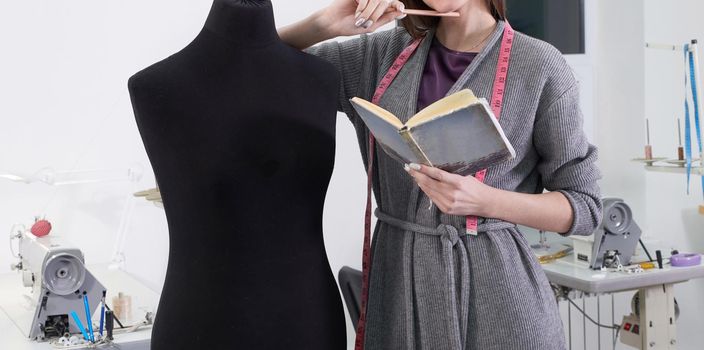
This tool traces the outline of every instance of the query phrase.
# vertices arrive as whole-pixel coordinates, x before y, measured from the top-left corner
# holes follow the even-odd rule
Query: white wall
[[[599,165],[604,177],[600,183],[603,195],[620,197],[627,201],[637,218],[645,218],[645,197],[643,191],[645,184],[645,175],[641,168],[628,160],[641,154],[644,134],[643,75],[643,5],[641,0],[624,0],[614,1],[600,0],[598,4],[598,28],[596,61],[597,91],[596,121],[598,128],[596,143],[599,148]],[[642,219],[638,221],[644,223]]]

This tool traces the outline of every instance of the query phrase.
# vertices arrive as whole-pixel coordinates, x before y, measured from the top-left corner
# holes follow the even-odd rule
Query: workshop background
[[[135,124],[127,89],[127,79],[135,72],[185,47],[201,29],[211,2],[183,0],[121,1],[74,0],[70,1],[3,1],[0,5],[0,80],[0,169],[28,175],[48,167],[58,171],[93,169],[118,174],[142,167],[144,172],[139,182],[120,181],[70,186],[54,186],[0,181],[0,229],[9,230],[13,223],[31,223],[35,215],[44,215],[54,223],[54,230],[82,248],[89,264],[109,262],[117,250],[124,252],[125,269],[158,292],[163,282],[168,252],[168,234],[163,210],[144,200],[135,200],[124,243],[118,242],[117,235],[126,201],[133,192],[154,187],[154,178]],[[581,83],[585,128],[591,140],[599,146],[603,194],[622,198],[633,208],[635,220],[644,230],[646,243],[667,250],[704,251],[704,216],[697,213],[702,191],[697,180],[692,182],[692,196],[685,195],[685,181],[682,175],[650,173],[628,159],[641,156],[645,137],[645,118],[649,119],[654,154],[673,157],[677,142],[675,114],[682,114],[683,78],[681,53],[645,49],[644,42],[684,43],[695,37],[704,40],[704,2],[696,0],[585,0],[586,54],[566,56]],[[365,179],[352,127],[344,116],[338,117],[336,164],[328,194],[324,220],[325,241],[333,272],[345,265],[360,267]],[[682,311],[677,325],[680,349],[699,349],[704,342],[703,322],[704,306],[704,279],[675,286],[676,297]],[[273,0],[277,26],[286,25],[327,4],[328,0],[296,1]],[[632,293],[617,294],[616,315],[627,314]],[[8,272],[13,260],[9,249],[0,248],[0,273]],[[595,349],[596,330],[591,326],[584,335]],[[596,314],[596,300],[587,299],[587,312]],[[601,302],[602,314],[611,314],[610,305]],[[573,322],[581,324],[582,316],[572,311]],[[567,322],[566,305],[561,305],[562,318]],[[610,346],[610,337],[602,337],[603,346]],[[348,336],[352,340],[354,329],[349,325]],[[572,336],[582,337],[580,326]],[[285,210],[272,203],[272,211]],[[572,349],[582,349],[581,341]]]

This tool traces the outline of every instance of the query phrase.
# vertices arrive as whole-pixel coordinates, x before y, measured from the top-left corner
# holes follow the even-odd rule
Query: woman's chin
[[[461,8],[461,4],[453,4],[453,1],[441,1],[443,0],[438,1],[434,1],[426,0],[425,3],[434,10],[442,13],[445,12],[450,12],[457,11],[460,6]]]

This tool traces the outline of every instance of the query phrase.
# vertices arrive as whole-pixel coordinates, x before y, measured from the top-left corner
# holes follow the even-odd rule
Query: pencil
[[[410,15],[427,16],[450,17],[458,17],[461,15],[457,12],[441,12],[429,10],[404,9],[406,10],[401,11],[405,14]]]

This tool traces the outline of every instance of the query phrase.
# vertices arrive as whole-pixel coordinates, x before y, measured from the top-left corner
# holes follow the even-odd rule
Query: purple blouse
[[[430,48],[422,76],[419,91],[417,103],[417,112],[431,104],[443,98],[477,55],[477,53],[471,52],[461,52],[452,50],[444,47],[435,37]]]

